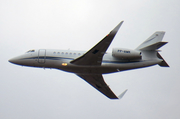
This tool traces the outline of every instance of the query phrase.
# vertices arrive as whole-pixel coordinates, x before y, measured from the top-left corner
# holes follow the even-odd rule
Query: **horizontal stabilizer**
[[[164,36],[165,32],[161,31],[158,31],[156,32],[152,35],[146,40],[138,47],[135,49],[140,50],[155,50],[161,47],[167,43],[168,42],[162,42],[162,40]]]
[[[128,89],[125,90],[125,91],[121,93],[118,97],[120,99],[124,96]]]
[[[160,42],[153,44],[141,49],[142,50],[154,50],[158,49],[168,43],[169,42]]]

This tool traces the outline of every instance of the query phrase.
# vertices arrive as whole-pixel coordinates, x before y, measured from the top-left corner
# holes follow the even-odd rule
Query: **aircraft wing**
[[[119,99],[111,90],[107,84],[105,82],[103,78],[102,74],[98,74],[90,75],[92,74],[87,75],[81,74],[77,74],[78,76],[82,78],[91,85],[106,96],[111,99]]]
[[[102,60],[103,56],[105,53],[107,49],[111,43],[116,34],[123,22],[123,21],[121,22],[106,36],[97,44],[87,52],[83,55],[76,59],[70,62],[77,65],[101,65]]]

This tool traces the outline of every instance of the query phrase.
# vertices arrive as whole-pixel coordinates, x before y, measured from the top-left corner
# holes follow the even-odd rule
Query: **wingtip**
[[[120,99],[122,99],[125,94],[126,93],[128,89],[127,89],[121,93],[118,97]]]
[[[120,24],[121,24],[125,21],[124,20],[119,23]]]
[[[123,23],[125,21],[121,21],[111,32],[116,33],[117,33],[117,32]]]

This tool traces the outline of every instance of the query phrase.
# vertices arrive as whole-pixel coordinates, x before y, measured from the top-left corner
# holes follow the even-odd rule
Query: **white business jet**
[[[127,90],[126,90],[118,96],[114,94],[104,80],[102,74],[125,71],[126,70],[141,68],[151,66],[158,64],[160,66],[165,67],[169,67],[169,66],[159,53],[157,50],[168,42],[162,42],[163,37],[166,32],[160,31],[156,32],[152,35],[138,47],[134,50],[127,49],[121,48],[113,48],[112,53],[107,53],[106,51],[111,43],[116,34],[123,22],[122,21],[107,35],[98,43],[87,52],[70,50],[38,49],[29,50],[24,54],[14,58],[10,59],[9,62],[19,65],[24,66],[50,68],[58,69],[69,72],[74,73],[83,79],[88,83],[106,96],[111,99],[119,99],[123,97]]]

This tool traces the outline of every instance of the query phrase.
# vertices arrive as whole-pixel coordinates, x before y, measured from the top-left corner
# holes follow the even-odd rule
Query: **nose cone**
[[[22,65],[23,61],[22,63],[22,59],[23,57],[22,56],[19,56],[12,58],[8,60],[9,62],[14,64],[21,65]]]
[[[14,64],[18,64],[18,58],[12,58],[8,60],[9,62]]]
[[[26,53],[21,55],[8,60],[9,62],[17,65],[24,66],[35,66],[32,64],[36,63],[36,62],[35,58],[36,60],[37,56],[38,55],[30,53]]]

